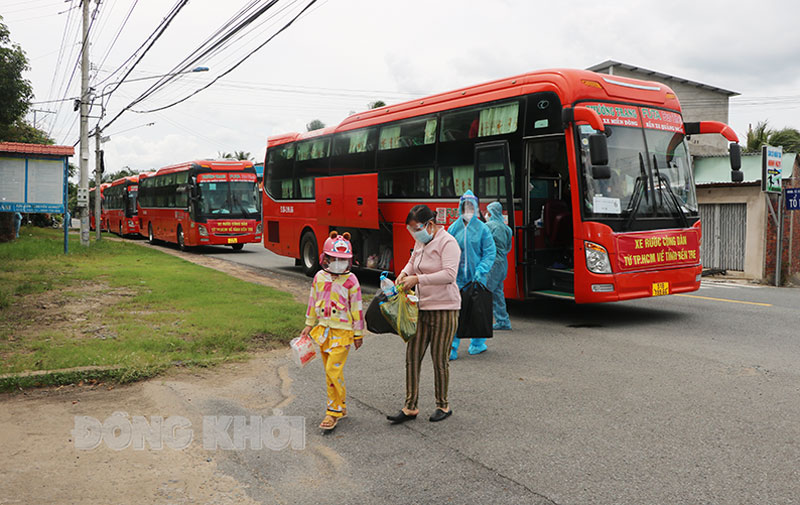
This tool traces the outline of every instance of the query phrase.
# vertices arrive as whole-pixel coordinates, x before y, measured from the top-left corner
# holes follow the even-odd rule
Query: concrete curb
[[[6,392],[34,387],[65,385],[91,380],[104,381],[112,381],[117,383],[128,382],[148,377],[158,373],[161,367],[143,370],[124,367],[106,366],[87,366],[64,369],[50,370],[43,370],[4,374],[0,375],[0,392]]]

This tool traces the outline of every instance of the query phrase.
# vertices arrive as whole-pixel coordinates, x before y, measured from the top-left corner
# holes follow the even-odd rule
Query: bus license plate
[[[238,238],[228,238],[227,241],[227,243],[231,244],[232,243],[236,243],[238,242]]]
[[[652,296],[660,296],[669,294],[669,282],[658,282],[652,284]]]

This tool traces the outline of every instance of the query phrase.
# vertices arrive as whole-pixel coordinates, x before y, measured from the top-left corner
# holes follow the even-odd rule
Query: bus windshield
[[[606,126],[611,177],[607,179],[594,179],[589,161],[588,136],[597,132],[588,125],[578,125],[583,173],[583,203],[586,216],[590,218],[617,217],[625,218],[629,223],[640,217],[674,217],[677,224],[683,224],[684,218],[697,216],[698,207],[684,133],[620,126]]]
[[[199,200],[200,214],[206,217],[214,218],[229,217],[238,217],[256,219],[260,212],[259,194],[256,183],[249,181],[202,181],[197,184]]]
[[[129,217],[136,216],[138,211],[137,206],[137,199],[138,191],[134,190],[128,190],[128,211],[130,215]]]

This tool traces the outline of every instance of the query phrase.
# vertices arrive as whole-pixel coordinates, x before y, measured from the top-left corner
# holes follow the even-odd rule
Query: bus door
[[[526,293],[547,291],[555,294],[571,295],[574,291],[572,210],[569,171],[564,133],[525,139],[525,171],[524,186],[528,188],[528,197],[524,199],[523,210],[524,219],[522,236],[523,250],[516,258],[525,269]]]
[[[509,145],[507,141],[494,141],[475,144],[475,157],[476,193],[484,203],[496,200],[501,202],[508,217],[508,226],[515,231],[515,213],[513,189],[513,176],[510,156]]]

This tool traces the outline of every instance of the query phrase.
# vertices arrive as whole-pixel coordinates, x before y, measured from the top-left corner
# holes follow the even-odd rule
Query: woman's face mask
[[[327,269],[332,273],[339,274],[344,273],[348,270],[349,264],[349,260],[340,258],[336,258],[329,260]]]
[[[427,226],[430,222],[429,222],[414,230],[410,229],[409,230],[414,238],[416,240],[423,244],[429,243],[432,239],[433,235],[427,231]]]

